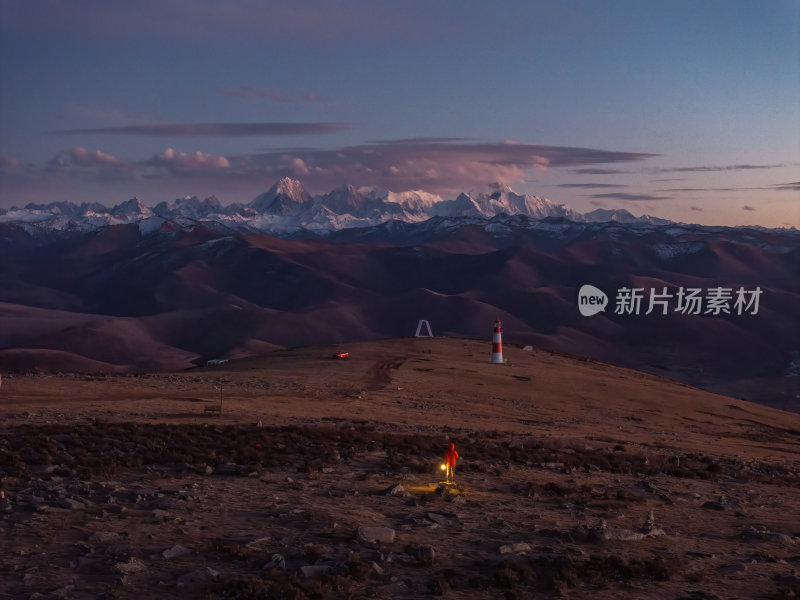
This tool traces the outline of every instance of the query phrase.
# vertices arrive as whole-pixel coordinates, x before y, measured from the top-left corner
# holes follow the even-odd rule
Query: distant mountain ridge
[[[445,201],[421,192],[396,194],[383,190],[342,186],[321,197],[307,198],[301,187],[285,180],[247,206],[221,207],[216,199],[181,199],[149,209],[135,199],[107,211],[95,205],[58,205],[5,213],[0,230],[0,371],[25,370],[139,372],[183,369],[210,359],[257,355],[277,348],[413,335],[419,319],[428,319],[437,335],[486,338],[494,319],[502,319],[507,344],[532,345],[646,370],[707,389],[800,411],[800,279],[800,230],[653,223],[611,210],[574,221],[559,213],[539,218],[530,199],[498,188]],[[683,290],[695,289],[705,298],[722,289],[761,292],[758,314],[737,314],[731,299],[730,312],[686,314],[677,308]],[[609,309],[587,318],[579,310],[579,291],[587,283],[608,294]],[[638,289],[643,301],[634,314],[616,309],[622,289]],[[295,223],[300,213],[306,215],[302,228],[280,236],[260,233],[258,227]],[[668,312],[647,303],[657,297],[671,298]],[[535,215],[499,213],[500,205]],[[226,220],[218,216],[221,209],[233,212]]]
[[[188,220],[202,223],[216,230],[222,229],[243,233],[264,233],[281,237],[290,237],[305,233],[323,237],[348,229],[378,226],[387,222],[420,223],[433,218],[461,219],[487,221],[503,216],[536,219],[559,218],[578,223],[609,222],[667,225],[670,221],[644,215],[639,218],[624,210],[596,210],[586,214],[579,213],[564,205],[556,204],[542,196],[518,194],[505,184],[497,183],[489,184],[486,189],[461,193],[455,199],[447,200],[438,195],[419,190],[395,193],[378,187],[339,186],[327,193],[312,197],[299,181],[284,177],[246,205],[235,203],[224,206],[214,195],[201,200],[196,196],[180,198],[172,202],[162,202],[151,208],[146,206],[136,197],[110,208],[94,203],[55,202],[47,204],[29,204],[22,208],[0,209],[0,222],[26,225],[30,233],[41,231],[57,232],[90,231],[104,226],[137,223],[144,229],[154,230],[168,220]]]

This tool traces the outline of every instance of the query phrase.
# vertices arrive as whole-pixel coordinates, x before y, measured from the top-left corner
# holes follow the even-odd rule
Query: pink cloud
[[[300,179],[312,193],[325,192],[343,183],[382,187],[394,191],[421,189],[444,195],[482,187],[491,182],[513,184],[526,181],[531,171],[542,171],[553,167],[638,161],[644,160],[652,155],[595,149],[500,142],[483,142],[442,139],[408,139],[328,149],[299,149],[230,156],[223,156],[200,151],[186,152],[170,147],[148,159],[127,162],[105,152],[77,146],[56,156],[44,169],[31,168],[15,180],[15,185],[57,183],[62,191],[67,189],[66,181],[101,187],[108,184],[161,185],[165,188],[186,188],[194,178],[203,189],[256,189],[281,177],[287,176]],[[12,178],[13,170],[4,169],[6,185]]]
[[[130,164],[112,155],[99,150],[89,150],[81,146],[76,146],[68,150],[61,153],[52,159],[49,163],[51,167],[64,167],[75,166],[87,168],[98,167],[126,167]]]
[[[394,190],[424,189],[438,193],[456,192],[496,181],[510,184],[524,181],[531,170],[544,171],[551,167],[636,161],[645,159],[653,155],[571,147],[548,146],[507,142],[500,143],[421,139],[407,139],[326,150],[316,149],[255,155],[248,157],[249,167],[257,166],[259,173],[274,176],[298,176],[297,159],[302,160],[304,181],[311,188],[323,189],[346,182],[361,185],[376,185]]]
[[[151,159],[148,163],[157,166],[162,166],[177,169],[227,169],[232,165],[226,157],[201,152],[187,153],[177,151],[172,148],[168,148]]]
[[[20,164],[18,159],[16,157],[8,156],[0,156],[0,168],[7,169],[14,169],[18,168]]]

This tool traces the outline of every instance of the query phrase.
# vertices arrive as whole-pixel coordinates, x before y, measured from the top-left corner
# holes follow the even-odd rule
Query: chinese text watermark
[[[666,315],[671,312],[689,315],[757,315],[759,311],[759,301],[763,290],[758,286],[754,289],[725,287],[697,288],[685,287],[671,288],[665,287],[659,288],[620,287],[617,291],[614,304],[614,315],[644,315],[657,314]],[[609,303],[608,298],[603,291],[591,285],[585,285],[580,288],[578,296],[579,311],[584,316],[591,316],[605,310]]]

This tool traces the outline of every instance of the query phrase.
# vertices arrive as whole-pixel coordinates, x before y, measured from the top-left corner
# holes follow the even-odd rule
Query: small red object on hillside
[[[336,359],[344,359],[349,357],[349,353],[347,352],[337,352],[333,354],[333,358]]]

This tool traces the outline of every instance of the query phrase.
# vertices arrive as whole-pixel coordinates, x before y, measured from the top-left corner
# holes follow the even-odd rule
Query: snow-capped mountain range
[[[152,208],[133,198],[111,208],[95,203],[54,202],[49,204],[29,204],[22,208],[0,209],[0,222],[21,224],[30,231],[87,231],[108,225],[138,223],[143,231],[158,229],[166,221],[189,221],[200,222],[212,227],[247,233],[265,233],[278,236],[289,236],[304,232],[324,236],[343,229],[369,227],[392,221],[419,223],[437,217],[483,221],[503,215],[527,217],[536,220],[552,217],[561,218],[576,222],[610,222],[664,225],[671,222],[644,215],[638,218],[625,210],[596,210],[584,215],[540,196],[518,194],[505,184],[491,183],[486,189],[461,193],[452,201],[424,191],[393,192],[380,188],[343,185],[325,194],[312,197],[298,180],[284,178],[246,205],[236,203],[224,206],[213,196],[201,200],[196,196],[177,199],[172,202],[162,202]]]

